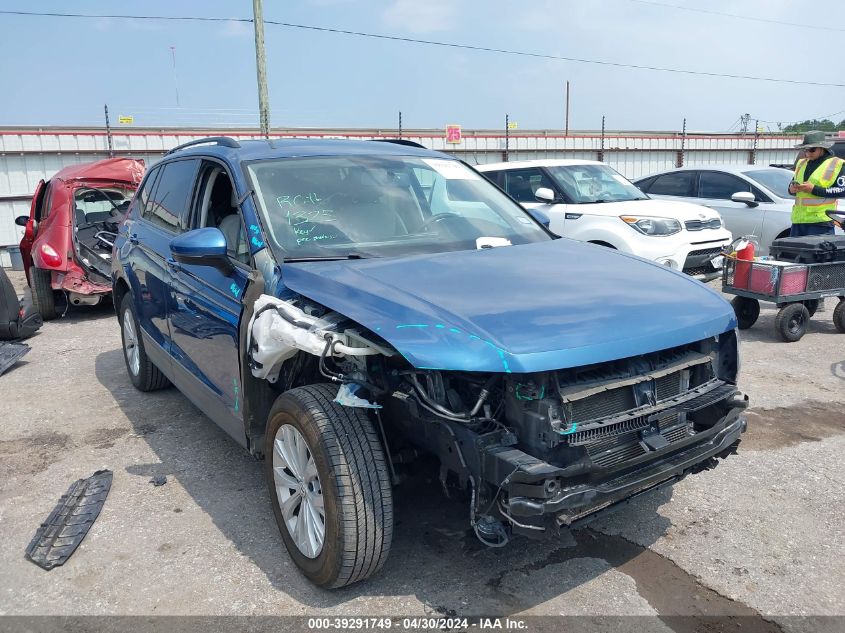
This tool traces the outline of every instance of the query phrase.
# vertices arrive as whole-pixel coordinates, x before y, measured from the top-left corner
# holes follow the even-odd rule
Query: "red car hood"
[[[144,161],[139,159],[119,158],[113,158],[90,163],[84,163],[67,166],[58,172],[54,177],[64,181],[77,180],[87,181],[96,180],[101,180],[113,182],[123,182],[137,186],[142,180],[145,169]]]

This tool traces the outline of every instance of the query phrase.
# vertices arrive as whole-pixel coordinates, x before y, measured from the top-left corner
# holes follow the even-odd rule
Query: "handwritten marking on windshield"
[[[335,210],[321,207],[322,200],[315,191],[304,194],[278,196],[276,200],[278,205],[286,211],[286,219],[294,231],[298,245],[304,243],[335,239],[341,237],[336,233],[327,231],[325,227],[319,227],[320,224],[336,222]],[[314,232],[321,228],[323,232]]]

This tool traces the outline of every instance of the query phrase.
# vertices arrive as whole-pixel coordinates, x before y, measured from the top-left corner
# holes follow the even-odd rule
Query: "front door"
[[[733,194],[739,192],[753,192],[757,200],[761,201],[760,193],[753,191],[751,184],[732,174],[721,172],[704,170],[700,172],[698,191],[698,203],[718,211],[722,218],[725,226],[735,238],[747,235],[756,235],[759,240],[763,228],[764,208],[759,207],[750,207],[744,203],[731,200]]]
[[[558,236],[566,236],[566,224],[567,204],[552,204],[538,201],[534,193],[540,188],[547,188],[552,190],[557,196],[562,198],[559,189],[548,175],[539,167],[531,167],[504,171],[503,178],[503,189],[526,209],[540,209],[550,217],[549,229]]]
[[[239,331],[243,295],[251,268],[248,245],[230,177],[218,163],[204,162],[198,182],[199,186],[191,222],[191,228],[218,227],[227,238],[232,269],[227,272],[213,267],[188,264],[171,264],[173,298],[169,318],[176,385],[232,437],[245,447],[246,437],[243,422],[240,376]]]
[[[24,234],[20,243],[21,256],[24,264],[24,269],[28,279],[28,274],[32,261],[31,256],[32,246],[37,233],[37,224],[41,217],[43,210],[44,202],[49,185],[44,180],[40,180],[33,195],[29,217],[24,229]]]

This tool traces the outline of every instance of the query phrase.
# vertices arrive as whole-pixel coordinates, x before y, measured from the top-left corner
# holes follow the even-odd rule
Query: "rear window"
[[[143,206],[143,218],[156,226],[171,232],[179,232],[184,226],[184,220],[187,216],[195,181],[199,161],[195,159],[170,162],[163,166],[155,190],[150,199],[150,203]]]

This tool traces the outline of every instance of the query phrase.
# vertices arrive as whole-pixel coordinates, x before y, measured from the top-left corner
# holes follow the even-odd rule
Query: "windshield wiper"
[[[650,199],[648,198],[631,198],[627,199],[598,199],[591,201],[586,201],[578,204],[589,204],[608,203],[623,202],[643,200]]]
[[[355,260],[367,259],[375,256],[368,255],[364,255],[357,253],[350,253],[343,255],[307,256],[297,257],[287,257],[283,259],[283,262],[292,263],[318,261],[332,261]]]

